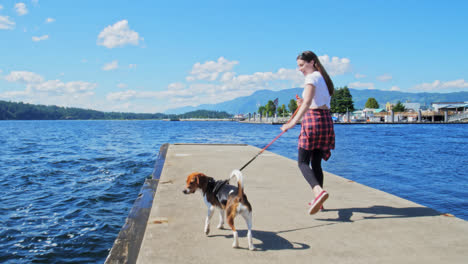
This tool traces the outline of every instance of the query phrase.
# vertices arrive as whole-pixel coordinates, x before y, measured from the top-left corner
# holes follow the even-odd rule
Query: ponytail
[[[309,62],[314,61],[314,66],[321,74],[324,79],[328,89],[330,97],[331,96],[332,96],[334,92],[334,85],[330,77],[321,63],[316,54],[311,51],[306,51],[302,53],[297,57],[297,61],[299,59]]]

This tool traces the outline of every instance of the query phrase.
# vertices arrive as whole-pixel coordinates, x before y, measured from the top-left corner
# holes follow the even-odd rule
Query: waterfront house
[[[362,111],[364,115],[364,119],[368,122],[383,122],[384,120],[382,117],[382,115],[375,115],[381,113],[385,113],[385,109],[379,108],[373,109],[375,108],[366,108],[363,110]]]
[[[468,110],[468,101],[466,102],[435,102],[431,103],[432,107],[433,108],[435,112],[443,111],[447,111],[464,112]]]
[[[367,116],[372,116],[377,113],[380,113],[385,112],[385,109],[379,108],[365,108],[365,109],[361,111]]]

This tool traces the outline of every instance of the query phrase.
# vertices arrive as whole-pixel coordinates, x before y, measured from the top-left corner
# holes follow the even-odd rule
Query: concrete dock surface
[[[182,193],[187,175],[195,171],[204,173],[216,179],[227,179],[233,169],[238,169],[261,150],[247,145],[207,145],[173,144],[168,147],[164,164],[136,263],[332,263],[468,263],[468,222],[458,218],[445,216],[434,210],[384,192],[377,190],[329,173],[325,173],[325,188],[331,195],[324,205],[326,210],[313,215],[307,215],[308,204],[313,197],[313,193],[300,172],[295,161],[273,153],[266,151],[243,170],[245,192],[253,208],[253,241],[257,251],[248,251],[246,224],[240,215],[234,220],[239,233],[240,248],[232,248],[232,232],[226,223],[223,230],[216,229],[219,219],[216,210],[211,221],[211,232],[207,237],[203,231],[207,208],[200,193],[186,195]]]

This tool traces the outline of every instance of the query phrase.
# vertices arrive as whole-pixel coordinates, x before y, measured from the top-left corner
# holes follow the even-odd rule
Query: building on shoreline
[[[468,101],[464,102],[435,102],[431,103],[432,108],[437,112],[440,111],[447,111],[464,112],[468,111]]]

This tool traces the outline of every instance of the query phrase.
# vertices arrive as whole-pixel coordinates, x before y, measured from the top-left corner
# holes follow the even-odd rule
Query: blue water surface
[[[0,121],[0,233],[0,263],[103,263],[145,179],[150,177],[160,146],[165,143],[243,143],[262,148],[280,133],[279,126],[225,122],[109,121]],[[329,161],[322,164],[325,170],[341,176],[435,209],[442,213],[450,213],[468,221],[468,160],[466,152],[468,148],[467,124],[430,124],[406,125],[335,125],[336,147]],[[275,142],[268,150],[295,160],[297,156],[298,125]],[[250,158],[239,160],[239,167],[245,164]]]

